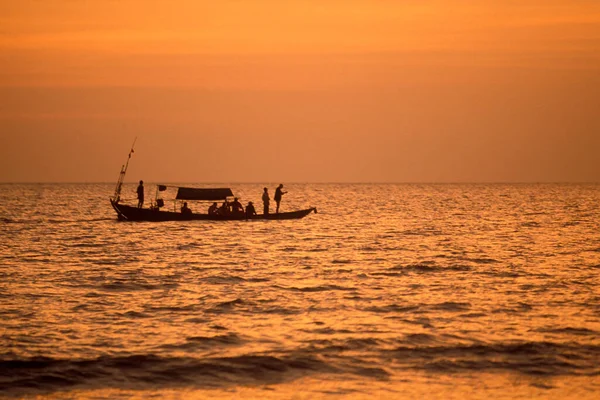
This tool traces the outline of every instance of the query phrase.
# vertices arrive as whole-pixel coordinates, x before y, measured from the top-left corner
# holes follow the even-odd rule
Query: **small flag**
[[[158,185],[158,190],[161,191],[165,191],[167,188],[167,186],[163,185]]]

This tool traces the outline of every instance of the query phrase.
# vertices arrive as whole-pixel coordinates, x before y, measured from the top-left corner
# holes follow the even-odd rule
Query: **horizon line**
[[[271,181],[267,182],[263,181],[208,181],[204,182],[182,181],[145,181],[146,184],[156,185],[161,184],[169,185],[174,184],[235,184],[275,184],[275,182],[290,184],[313,184],[317,185],[326,184],[402,184],[410,185],[411,184],[600,184],[600,181],[543,181],[538,181],[317,181],[291,181],[287,182],[283,181]],[[115,182],[105,181],[2,181],[0,185],[21,184],[115,184]],[[124,184],[138,184],[137,180],[133,181],[125,181]]]

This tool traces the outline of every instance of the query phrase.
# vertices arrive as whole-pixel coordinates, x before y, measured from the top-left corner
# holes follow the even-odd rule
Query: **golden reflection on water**
[[[301,378],[294,381],[275,385],[243,386],[227,389],[198,390],[189,388],[149,390],[140,391],[111,389],[93,390],[77,390],[57,393],[43,398],[50,400],[67,399],[91,400],[96,399],[139,399],[186,400],[221,399],[226,400],[249,399],[277,399],[306,400],[330,397],[357,400],[380,399],[391,399],[488,400],[490,393],[494,393],[493,398],[497,400],[532,399],[593,399],[600,388],[600,378],[562,377],[552,379],[527,377],[506,373],[504,374],[490,374],[441,376],[422,374],[408,374],[404,379],[396,380],[392,386],[387,382],[346,379],[341,381],[335,378],[322,377],[316,378]],[[547,394],[550,387],[552,390],[551,395]]]
[[[294,209],[317,204],[320,213],[299,221],[148,223],[117,223],[101,191],[111,192],[102,185],[24,188],[38,194],[36,198],[24,196],[17,215],[0,200],[0,211],[14,222],[3,226],[5,275],[1,288],[6,300],[1,328],[7,339],[1,350],[23,360],[41,356],[69,362],[92,360],[94,374],[114,373],[114,363],[127,362],[125,382],[108,377],[65,391],[44,393],[50,398],[339,398],[593,398],[599,389],[597,357],[600,353],[597,274],[600,263],[600,190],[599,186],[506,185],[297,185],[289,185],[284,208]],[[254,200],[262,185],[240,185],[241,200]],[[55,204],[77,204],[76,211]],[[129,363],[128,356],[141,357]]]

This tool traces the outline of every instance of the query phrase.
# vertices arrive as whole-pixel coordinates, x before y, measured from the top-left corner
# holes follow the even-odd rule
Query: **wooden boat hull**
[[[199,214],[201,213],[184,214],[177,212],[157,210],[146,208],[139,208],[132,206],[117,203],[111,198],[111,204],[117,213],[118,219],[126,221],[183,221],[198,220],[221,221],[232,221],[247,220],[245,214],[217,215]],[[289,212],[269,214],[259,214],[251,217],[252,220],[286,220],[303,218],[312,212],[317,212],[315,206],[307,209]]]

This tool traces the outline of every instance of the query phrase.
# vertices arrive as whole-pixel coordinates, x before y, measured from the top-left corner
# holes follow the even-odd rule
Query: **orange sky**
[[[375,181],[411,182],[518,181],[600,181],[600,2],[595,0],[475,1],[424,0],[184,1],[112,0],[0,1],[0,182],[78,181],[114,181],[135,136],[139,137],[128,180],[208,182]]]

